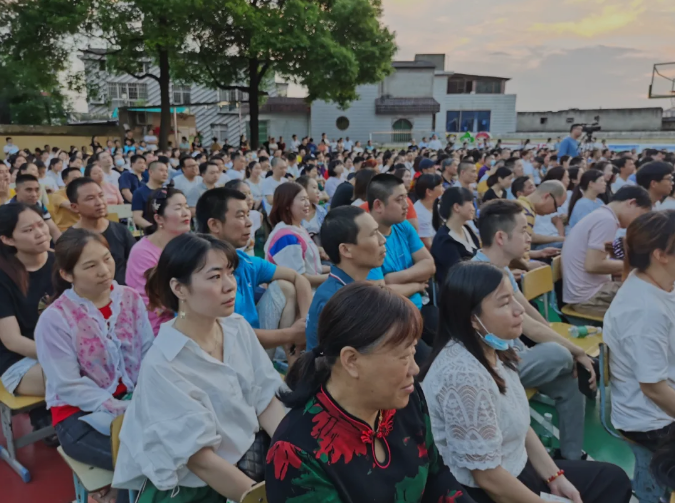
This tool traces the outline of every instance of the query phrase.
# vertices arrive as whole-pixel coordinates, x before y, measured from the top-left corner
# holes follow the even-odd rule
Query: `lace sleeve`
[[[469,371],[446,374],[446,383],[441,389],[439,395],[444,420],[447,443],[453,456],[452,465],[471,470],[486,470],[495,468],[501,465],[502,434],[498,422],[498,390],[492,378],[487,374]]]

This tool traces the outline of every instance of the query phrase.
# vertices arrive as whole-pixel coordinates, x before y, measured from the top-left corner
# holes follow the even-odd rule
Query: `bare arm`
[[[396,284],[419,283],[426,282],[435,274],[436,270],[434,261],[427,248],[422,248],[412,254],[414,265],[406,270],[389,273],[385,277],[385,282],[387,285]]]
[[[152,224],[145,219],[143,217],[143,211],[141,210],[134,210],[132,213],[133,220],[137,227],[143,229],[144,229],[151,226]]]
[[[59,238],[61,236],[61,232],[58,228],[58,226],[54,223],[55,222],[51,219],[45,221],[46,224],[49,230],[53,241],[56,242]]]
[[[608,258],[608,254],[604,251],[592,249],[588,249],[586,253],[586,259],[585,257],[584,267],[587,272],[591,274],[605,274],[618,275],[623,272],[623,261]]]
[[[133,196],[132,191],[128,188],[124,188],[120,190],[125,203],[131,204]]]
[[[537,234],[532,234],[532,244],[546,244],[560,242],[564,240],[564,237],[560,235],[554,236],[549,236]]]
[[[426,283],[408,283],[406,284],[392,284],[386,285],[393,291],[407,298],[418,292],[423,292],[426,288]]]
[[[561,217],[554,217],[553,219],[552,217],[552,222],[555,226],[559,235],[560,236],[564,238],[565,235],[563,218]]]
[[[287,412],[281,402],[274,396],[272,400],[268,406],[258,417],[260,424],[267,433],[272,437],[281,421],[285,416]]]
[[[246,491],[248,491],[255,483],[235,466],[217,455],[211,447],[205,447],[189,458],[187,465],[188,469],[205,482],[210,487],[220,494],[231,500],[239,502]]]
[[[12,352],[30,358],[37,359],[36,343],[32,340],[22,335],[16,317],[10,316],[5,318],[0,319],[0,340],[7,349]]]
[[[432,242],[432,238],[424,237],[426,238],[420,238],[424,244],[427,250],[430,250],[431,248]]]
[[[315,288],[319,286],[325,282],[328,278],[328,274],[317,275],[313,275],[306,274],[302,275],[307,279],[312,287]]]
[[[273,203],[273,195],[266,195],[268,196],[264,196],[269,204],[272,205]]]
[[[675,390],[669,385],[667,381],[661,381],[657,383],[640,383],[640,387],[643,393],[665,412],[670,416],[675,418]]]
[[[312,287],[310,283],[306,277],[287,267],[278,266],[272,280],[284,280],[290,282],[295,286],[297,301],[299,315],[301,318],[305,318],[311,305],[313,296]]]

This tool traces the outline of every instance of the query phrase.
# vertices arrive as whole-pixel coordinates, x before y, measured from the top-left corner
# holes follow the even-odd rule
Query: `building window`
[[[211,124],[212,137],[216,138],[222,143],[228,141],[228,125],[224,124]]]
[[[476,86],[476,94],[501,94],[501,81],[496,81],[478,80]]]
[[[221,106],[221,110],[228,111],[236,110],[242,102],[248,103],[249,99],[248,93],[240,90],[222,90],[222,89],[218,91],[218,98],[219,102],[226,102]]]
[[[446,132],[454,133],[465,132],[470,132],[474,133],[490,131],[491,111],[448,111],[446,114]]]
[[[409,120],[405,119],[397,119],[393,124],[392,128],[394,132],[392,135],[392,143],[403,143],[410,142],[412,137],[411,132],[412,128],[412,124]]]
[[[125,106],[133,105],[136,101],[147,100],[148,97],[147,84],[143,83],[108,83],[108,97],[111,101],[114,107]]]
[[[573,117],[570,117],[566,118],[566,123],[571,124],[575,123],[574,122],[574,118]]]
[[[191,102],[191,85],[177,85],[173,84],[173,96],[172,103],[176,105],[189,105]]]
[[[547,124],[548,120],[549,119],[545,117],[541,117],[540,120],[540,125],[544,125]]]
[[[462,78],[449,77],[447,85],[447,94],[470,94],[473,90],[473,81]]]
[[[104,59],[102,59],[98,61],[98,67],[99,71],[105,72],[106,70],[106,60]]]
[[[350,122],[348,118],[343,116],[337,118],[336,122],[336,126],[340,131],[344,131],[348,129]]]

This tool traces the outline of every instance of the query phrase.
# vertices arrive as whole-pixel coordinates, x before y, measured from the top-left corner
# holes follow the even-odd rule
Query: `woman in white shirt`
[[[253,198],[255,202],[254,207],[257,210],[261,209],[263,196],[262,183],[262,168],[259,162],[253,161],[248,164],[246,171],[246,177],[245,182],[250,187]]]
[[[530,425],[528,401],[517,371],[518,355],[509,343],[522,334],[523,308],[514,298],[514,288],[503,270],[486,263],[464,262],[450,269],[441,294],[439,329],[428,365],[420,374],[428,401],[433,434],[441,455],[453,474],[477,503],[542,503],[541,492],[568,498],[574,503],[629,503],[631,496],[631,484],[624,471],[615,465],[583,461],[553,461]]]
[[[335,160],[330,162],[328,169],[328,173],[329,177],[325,185],[325,191],[328,195],[331,201],[338,186],[343,182],[342,178],[342,174],[344,170],[344,166],[342,162],[343,161]]]
[[[624,243],[627,262],[632,271],[622,285],[606,313],[603,338],[610,350],[610,365],[612,400],[612,424],[628,438],[653,450],[670,431],[675,431],[675,329],[675,210],[649,212],[639,217],[628,227]]]
[[[424,174],[417,179],[414,190],[418,199],[414,206],[418,219],[418,234],[428,250],[431,249],[432,242],[436,232],[432,224],[433,210],[435,203],[443,193],[442,176],[434,174]]]
[[[141,491],[139,502],[172,501],[171,497],[181,493],[181,501],[219,501],[221,496],[237,502],[254,483],[253,473],[246,474],[240,461],[251,448],[262,429],[271,436],[286,412],[275,396],[283,382],[244,317],[234,314],[237,256],[231,245],[207,235],[184,234],[171,241],[164,250],[155,269],[150,275],[146,286],[151,307],[160,307],[177,313],[177,318],[162,325],[159,334],[144,360],[134,395],[126,413],[120,436],[120,447],[112,486]]]

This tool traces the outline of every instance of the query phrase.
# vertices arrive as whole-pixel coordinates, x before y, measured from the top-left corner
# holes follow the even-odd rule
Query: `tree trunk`
[[[171,110],[170,87],[170,71],[169,54],[167,50],[159,47],[159,81],[161,105],[160,119],[159,150],[164,151],[168,151],[168,139],[171,126]]]
[[[250,144],[251,150],[256,150],[259,145],[259,84],[258,77],[259,65],[257,59],[249,59],[249,105],[250,127]]]

